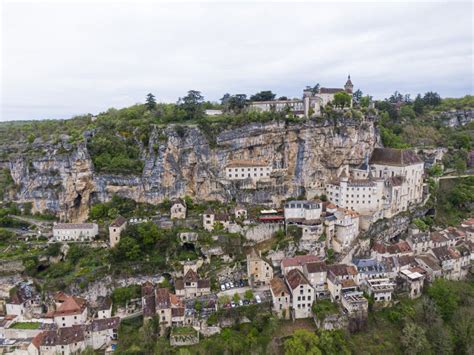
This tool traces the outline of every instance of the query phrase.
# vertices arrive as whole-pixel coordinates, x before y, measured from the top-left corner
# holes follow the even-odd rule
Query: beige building
[[[81,325],[86,323],[88,315],[88,310],[86,300],[75,296],[71,296],[63,294],[64,298],[55,298],[56,304],[59,305],[55,311],[53,315],[54,321],[59,328],[66,327],[71,327],[75,325]]]
[[[120,239],[121,232],[125,229],[127,225],[127,221],[124,217],[120,216],[119,216],[110,224],[109,229],[109,242],[111,247],[113,247],[119,243]]]
[[[250,103],[249,109],[260,112],[288,112],[300,117],[307,117],[320,116],[324,107],[329,103],[334,101],[335,94],[342,92],[349,94],[351,98],[350,106],[352,107],[352,97],[353,85],[349,75],[347,80],[343,88],[330,88],[322,87],[317,90],[314,90],[308,87],[304,90],[302,99],[279,100],[263,101],[254,101]]]
[[[185,201],[181,199],[176,199],[171,202],[170,215],[171,219],[185,219],[186,217],[187,206]]]
[[[58,223],[53,226],[53,238],[58,241],[68,241],[79,242],[90,241],[94,239],[98,234],[98,225],[94,223]]]
[[[190,268],[185,273],[184,277],[181,279],[176,279],[175,282],[176,295],[188,299],[194,298],[210,294],[210,281],[207,279],[200,279],[196,271]]]
[[[272,171],[272,165],[266,162],[261,161],[241,160],[234,160],[229,163],[225,168],[225,175],[226,179],[231,180],[238,180],[251,179],[256,181],[269,179]]]
[[[207,209],[202,216],[202,218],[203,228],[208,231],[213,231],[216,224],[216,223],[220,223],[224,228],[228,228],[231,223],[231,221],[230,216],[226,213],[217,213],[210,209]]]
[[[247,256],[247,273],[249,281],[251,285],[268,285],[273,277],[273,269],[272,265],[270,261],[261,256],[261,253],[257,254],[257,252],[252,248],[251,252]]]
[[[270,289],[272,296],[272,309],[275,314],[280,318],[285,319],[289,319],[290,315],[291,298],[291,294],[289,289],[284,280],[278,277],[274,277],[270,282]]]
[[[359,214],[355,211],[347,209],[342,208],[338,208],[334,215],[337,218],[334,222],[335,228],[335,234],[332,240],[332,246],[335,252],[342,253],[348,251],[351,247],[353,242],[355,241],[359,234]]]

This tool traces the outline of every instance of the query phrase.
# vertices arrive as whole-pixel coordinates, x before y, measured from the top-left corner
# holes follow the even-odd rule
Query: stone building
[[[342,208],[338,208],[334,215],[336,219],[334,222],[335,227],[335,231],[334,238],[332,238],[332,246],[335,252],[341,253],[345,252],[350,249],[351,245],[355,241],[359,234],[359,214],[355,211],[347,209]]]
[[[312,313],[312,305],[315,299],[314,289],[312,287],[310,283],[300,270],[294,269],[289,271],[285,278],[286,283],[291,293],[291,310],[292,318],[295,319],[306,318],[311,317]]]
[[[324,107],[329,103],[334,101],[335,93],[344,92],[350,95],[351,99],[350,105],[352,108],[352,97],[353,85],[349,75],[347,80],[343,88],[330,88],[322,87],[317,90],[314,90],[308,87],[304,90],[302,99],[279,100],[263,101],[254,101],[250,103],[249,108],[251,110],[262,112],[288,112],[300,117],[307,117],[320,116]]]
[[[185,219],[186,217],[187,206],[185,201],[181,199],[176,199],[171,202],[170,215],[171,219]]]
[[[58,223],[53,226],[53,238],[58,241],[70,241],[79,242],[90,241],[94,239],[98,234],[98,225],[94,223]]]
[[[200,279],[196,271],[190,268],[185,273],[184,277],[181,279],[176,279],[175,282],[176,295],[187,299],[192,298],[198,297],[210,294],[210,281],[207,279]]]
[[[261,253],[257,253],[253,247],[250,252],[247,256],[247,271],[248,279],[251,285],[268,285],[273,277],[273,268],[271,263],[272,262],[261,256]]]
[[[290,315],[291,295],[290,291],[284,280],[278,277],[274,277],[270,282],[270,289],[272,297],[272,309],[275,314],[280,318],[285,319],[289,319]]]
[[[55,311],[53,315],[54,321],[59,328],[64,327],[70,327],[74,325],[78,325],[85,324],[87,320],[88,314],[88,309],[87,305],[86,300],[75,296],[64,295],[64,299],[61,301],[59,306]]]
[[[307,221],[317,221],[320,219],[322,211],[322,201],[306,201],[296,200],[285,203],[284,207],[284,211],[285,221],[288,223],[295,223]]]
[[[229,180],[238,180],[251,179],[256,181],[269,179],[272,171],[272,165],[266,162],[262,161],[240,160],[236,160],[229,162],[225,168],[225,178]]]
[[[120,216],[119,216],[110,224],[109,229],[109,242],[111,247],[114,247],[120,241],[120,237],[121,233],[125,229],[127,225],[127,221],[124,217]]]

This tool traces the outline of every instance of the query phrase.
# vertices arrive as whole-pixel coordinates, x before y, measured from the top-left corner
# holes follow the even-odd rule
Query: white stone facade
[[[251,179],[255,181],[264,180],[268,180],[272,172],[272,166],[269,164],[264,162],[260,162],[240,160],[230,162],[225,169],[225,178],[229,180],[238,180]]]
[[[98,225],[94,223],[71,224],[65,223],[57,223],[53,228],[53,237],[58,241],[70,241],[79,242],[90,241],[94,239],[98,234]]]

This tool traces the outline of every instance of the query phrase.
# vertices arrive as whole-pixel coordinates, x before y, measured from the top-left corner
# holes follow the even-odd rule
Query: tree
[[[455,291],[451,286],[449,282],[443,279],[437,279],[431,286],[427,291],[429,296],[434,300],[443,320],[448,321],[451,319],[454,313],[458,306],[459,298]]]
[[[424,98],[423,96],[423,101],[425,105],[432,106],[434,107],[440,105],[441,103],[441,98],[439,94],[435,92],[430,92],[432,91],[425,93]]]
[[[244,294],[244,298],[249,301],[253,299],[254,298],[254,294],[253,294],[252,290],[248,289],[250,290],[246,290]]]
[[[200,91],[190,90],[187,95],[182,98],[178,99],[178,107],[184,110],[186,119],[190,120],[202,118],[204,114],[203,101],[204,103],[204,97],[202,96]]]
[[[372,96],[367,95],[363,97],[360,100],[360,106],[363,107],[369,107],[370,104],[372,100]]]
[[[278,100],[283,101],[289,100],[288,99],[288,97],[286,96],[282,96],[278,98]]]
[[[148,93],[146,99],[146,105],[147,109],[151,111],[155,109],[156,107],[156,102],[155,97],[152,93]]]
[[[267,91],[262,91],[255,94],[250,97],[250,100],[253,101],[273,101],[275,98],[276,94],[275,94],[270,90],[265,90]]]
[[[357,103],[359,103],[362,98],[363,94],[363,92],[360,89],[356,90],[353,94],[353,100]]]
[[[415,99],[413,103],[413,109],[417,115],[419,115],[423,114],[424,108],[424,101],[420,94],[418,94]]]
[[[318,82],[315,86],[314,84],[314,87],[311,88],[312,93],[315,94],[319,93],[320,89],[320,85]]]
[[[416,116],[415,112],[411,106],[404,104],[400,109],[399,115],[403,118],[407,118],[414,119]]]
[[[321,350],[318,348],[319,342],[319,338],[316,334],[305,329],[299,329],[294,332],[292,337],[288,339],[284,342],[284,347],[285,355],[306,355],[304,354],[313,355],[318,355],[322,354]]]
[[[347,343],[343,336],[342,332],[338,330],[333,331],[322,331],[320,335],[320,342],[319,347],[323,352],[325,354],[339,354],[348,355],[351,353],[347,346]]]
[[[389,97],[388,101],[393,104],[402,102],[404,97],[403,96],[400,92],[396,91]]]
[[[240,301],[240,297],[238,293],[234,293],[233,298],[232,298],[234,303],[238,303]]]
[[[351,98],[349,94],[346,93],[341,91],[341,92],[336,93],[334,96],[334,105],[337,107],[343,108],[345,107],[349,107],[351,102]]]
[[[430,346],[426,337],[424,329],[416,324],[408,321],[402,330],[401,344],[404,349],[406,354],[419,354],[423,352],[427,352],[429,350]]]
[[[235,94],[237,95],[232,95],[229,99],[227,103],[227,110],[232,111],[237,114],[242,112],[245,108],[247,105],[247,96],[244,94]]]

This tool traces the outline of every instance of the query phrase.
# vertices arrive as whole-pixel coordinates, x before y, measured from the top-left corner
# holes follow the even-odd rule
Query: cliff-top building
[[[269,179],[272,171],[272,165],[266,162],[262,161],[240,160],[233,160],[226,165],[225,171],[225,175],[226,179],[231,180],[242,180],[246,179],[259,180]]]
[[[319,116],[321,113],[321,109],[334,99],[335,93],[344,92],[351,96],[351,107],[352,105],[352,97],[353,85],[349,75],[347,80],[343,88],[330,88],[322,87],[317,90],[307,88],[303,91],[303,95],[302,99],[279,100],[263,101],[254,101],[250,103],[250,109],[253,110],[263,112],[273,111],[278,112],[287,110],[295,115],[302,117],[306,117]]]

